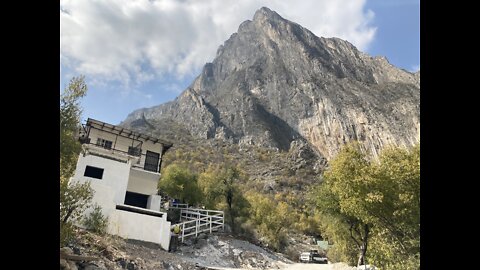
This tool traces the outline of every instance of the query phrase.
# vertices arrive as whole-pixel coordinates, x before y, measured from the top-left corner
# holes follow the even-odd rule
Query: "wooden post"
[[[185,223],[182,223],[182,244],[184,241],[184,233],[185,229],[184,231]]]
[[[210,233],[212,233],[212,216],[209,216],[210,224]]]
[[[196,222],[195,233],[195,237],[197,237],[199,224],[199,219],[197,219]]]

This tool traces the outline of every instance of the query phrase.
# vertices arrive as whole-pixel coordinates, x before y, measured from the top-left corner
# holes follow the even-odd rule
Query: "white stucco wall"
[[[157,190],[158,182],[161,174],[142,170],[137,168],[131,168],[128,182],[127,191],[149,195],[157,194]]]
[[[119,204],[123,204],[125,199],[126,189],[127,188],[130,170],[130,164],[117,161],[92,155],[85,155],[87,156],[80,155],[77,163],[77,167],[75,172],[74,179],[86,181],[90,181],[92,184],[97,183],[109,187],[113,190],[114,194],[114,203]],[[93,178],[84,176],[86,165],[104,169],[103,175],[102,179]]]
[[[158,217],[120,210],[115,210],[110,216],[110,220],[108,229],[108,233],[118,235],[124,238],[151,242],[159,244],[163,249],[168,250],[170,241],[170,230],[171,222],[166,220],[166,213],[164,213],[163,217]]]
[[[89,154],[85,156],[80,155],[75,173],[70,181],[89,182],[94,191],[92,202],[101,206],[104,216],[108,217],[109,223],[107,230],[108,233],[121,236],[125,238],[151,242],[159,244],[163,249],[168,250],[170,239],[170,227],[171,223],[166,220],[167,214],[164,212],[162,217],[158,217],[115,209],[117,205],[123,205],[128,185],[136,192],[149,195],[148,206],[154,210],[158,211],[160,207],[160,196],[156,195],[156,185],[158,178],[158,174],[154,174],[150,172],[137,171],[132,179],[130,176],[131,173],[130,162],[125,163]],[[86,165],[104,169],[103,175],[102,179],[93,178],[84,176]],[[83,213],[87,215],[94,209],[90,208]],[[128,184],[130,180],[133,184]]]
[[[109,221],[107,232],[122,237],[160,244],[162,248],[168,250],[170,239],[170,223],[166,218],[166,213],[159,217],[116,209],[116,205],[123,205],[127,191],[149,195],[147,207],[156,211],[160,211],[160,196],[156,195],[158,181],[160,174],[142,170],[143,166],[147,150],[161,154],[163,146],[160,142],[145,141],[137,136],[142,142],[113,134],[103,130],[90,129],[89,137],[91,144],[95,144],[98,137],[112,142],[112,149],[105,149],[92,145],[83,145],[88,150],[86,156],[80,155],[75,173],[72,181],[89,182],[94,190],[93,202],[101,206],[103,214],[108,217]],[[84,176],[86,166],[98,167],[104,170],[102,179],[98,179]],[[127,154],[129,146],[141,146],[142,152],[141,157],[134,157]],[[142,169],[131,168],[133,163]],[[92,209],[87,209],[85,215],[89,214]],[[100,154],[101,156],[94,155],[94,153]],[[115,152],[113,148],[120,150]]]
[[[147,208],[152,210],[159,211],[160,211],[161,201],[161,196],[157,195],[150,195],[148,198],[147,204]]]
[[[92,199],[92,205],[95,203],[102,207],[102,211],[103,215],[107,217],[111,215],[115,210],[116,205],[115,200],[115,190],[110,187],[105,185],[101,183],[90,181],[91,186],[94,191],[94,195]],[[84,213],[84,215],[88,215],[94,208],[88,208]]]

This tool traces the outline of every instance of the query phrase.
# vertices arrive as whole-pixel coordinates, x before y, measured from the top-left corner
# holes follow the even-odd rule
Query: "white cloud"
[[[217,49],[232,33],[236,32],[240,23],[248,19],[252,19],[256,10],[263,6],[267,6],[285,18],[298,23],[320,36],[329,37],[335,36],[348,40],[360,49],[365,50],[374,37],[375,28],[369,25],[373,17],[373,12],[364,10],[366,0],[306,0],[293,2],[280,0],[244,0],[240,1],[228,0],[160,0],[156,1],[140,0],[84,0],[80,1],[68,0],[61,0],[60,22],[61,26],[61,65],[99,81],[116,81],[128,86],[138,86],[147,81],[168,75],[173,75],[179,78],[196,75],[204,64],[213,60]]]

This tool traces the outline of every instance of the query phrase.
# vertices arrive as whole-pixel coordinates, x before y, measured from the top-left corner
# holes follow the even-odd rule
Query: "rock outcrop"
[[[242,145],[251,144],[269,148],[288,151],[294,141],[301,141],[308,144],[318,156],[330,159],[337,153],[342,145],[351,140],[362,141],[375,156],[385,145],[411,146],[420,140],[420,73],[411,73],[391,65],[385,57],[372,57],[360,51],[347,41],[336,38],[317,37],[312,32],[266,8],[260,8],[252,19],[242,23],[234,34],[218,48],[217,55],[213,61],[205,65],[202,72],[186,90],[173,101],[151,108],[138,110],[130,114],[122,124],[126,126],[144,126],[149,119],[166,123],[173,122],[183,124],[193,135],[206,139],[217,138]],[[157,128],[165,129],[168,125]]]

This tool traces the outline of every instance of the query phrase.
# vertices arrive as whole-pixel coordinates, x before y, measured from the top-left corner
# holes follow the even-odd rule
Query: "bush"
[[[70,243],[74,240],[74,238],[75,234],[73,225],[70,223],[64,223],[60,222],[60,247],[68,246],[66,245]]]
[[[69,184],[67,179],[61,177],[60,182],[60,247],[64,246],[72,241],[75,233],[73,224],[81,220],[84,210],[89,206],[93,196],[93,190],[88,182],[82,184],[76,183]]]
[[[60,221],[65,224],[66,223],[79,221],[82,216],[84,211],[88,208],[91,202],[93,197],[94,191],[91,187],[89,182],[82,183],[78,182],[70,183],[67,177],[60,177]]]
[[[247,199],[251,205],[250,209],[250,221],[254,224],[260,240],[265,244],[277,251],[283,251],[286,245],[286,234],[290,229],[290,227],[294,221],[293,210],[286,202],[279,202],[272,198],[253,191],[252,191],[247,194]]]
[[[85,218],[83,223],[87,230],[91,231],[98,234],[103,235],[105,234],[107,229],[108,223],[108,218],[103,215],[101,208],[99,205],[95,204],[93,208],[93,211]]]
[[[299,262],[299,258],[300,254],[298,249],[294,247],[287,247],[285,252],[285,256],[289,259],[295,262]]]
[[[357,255],[357,251],[352,248],[350,248],[345,245],[335,245],[335,244],[327,250],[327,259],[333,263],[342,262],[349,264],[347,265],[356,265],[357,263],[356,259]]]

